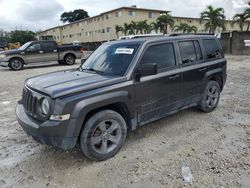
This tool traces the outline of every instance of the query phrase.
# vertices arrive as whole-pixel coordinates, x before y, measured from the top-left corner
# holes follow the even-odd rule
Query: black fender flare
[[[209,80],[214,77],[217,77],[215,78],[220,77],[218,78],[222,77],[223,73],[223,68],[218,68],[211,70],[206,73],[203,79],[202,84],[202,88],[201,92],[203,92],[206,86],[206,84],[208,81]]]
[[[121,103],[125,104],[128,110],[129,115],[130,119],[134,118],[135,116],[135,112],[130,109],[134,109],[132,106],[132,101],[128,99],[130,98],[128,92],[126,91],[114,91],[116,92],[108,93],[96,96],[80,101],[76,104],[74,109],[72,113],[71,114],[71,118],[72,118],[76,119],[76,123],[74,128],[77,134],[79,135],[82,128],[83,124],[86,119],[87,114],[94,110],[97,110],[103,107],[117,103]]]

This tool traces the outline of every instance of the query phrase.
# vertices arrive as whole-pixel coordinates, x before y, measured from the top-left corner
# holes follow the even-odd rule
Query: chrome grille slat
[[[29,114],[33,116],[36,116],[37,102],[37,100],[38,102],[37,97],[33,96],[33,94],[25,89],[24,88],[22,97],[23,103],[23,104],[25,111]]]

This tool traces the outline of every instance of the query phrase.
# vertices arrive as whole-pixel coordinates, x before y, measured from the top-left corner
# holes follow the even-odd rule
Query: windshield
[[[104,44],[99,47],[86,61],[85,63],[81,65],[80,70],[84,71],[85,70],[94,71],[97,73],[99,73],[111,75],[116,75],[123,76],[125,73],[132,60],[140,45],[140,44],[136,43],[132,44],[121,43],[119,44]]]
[[[25,50],[31,43],[32,42],[28,42],[26,43],[19,48],[21,50]]]

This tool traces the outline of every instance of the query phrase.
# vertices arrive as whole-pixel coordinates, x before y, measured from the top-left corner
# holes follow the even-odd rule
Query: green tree
[[[123,32],[124,30],[124,28],[123,27],[119,25],[115,25],[116,35],[118,39],[119,37],[119,32]]]
[[[77,10],[62,13],[61,16],[60,20],[64,23],[68,22],[71,23],[79,20],[84,19],[89,17],[88,12],[82,9],[75,9]]]
[[[148,33],[149,25],[147,24],[147,20],[142,20],[144,21],[139,21],[135,24],[137,24],[137,29],[136,27],[137,31],[136,33],[138,34],[139,32],[141,34],[146,33],[144,34]]]
[[[152,22],[150,25],[150,32],[153,31],[155,31],[157,34],[160,28],[160,25],[156,22]]]
[[[235,23],[239,25],[241,31],[243,31],[245,25],[247,21],[250,17],[250,15],[246,12],[243,13],[235,14],[233,18],[233,22],[234,21],[232,25],[236,24]]]
[[[249,31],[250,27],[250,8],[245,9],[245,12],[244,12],[249,18],[246,20],[247,24],[247,31]]]
[[[187,30],[187,33],[194,33],[192,32],[197,33],[198,29],[196,26],[189,26]]]
[[[174,31],[181,32],[185,33],[185,31],[186,33],[189,27],[190,26],[186,23],[180,23],[179,25],[175,25],[174,27]]]
[[[169,27],[173,27],[174,23],[174,20],[172,16],[168,13],[167,13],[163,15],[162,15],[157,18],[157,23],[160,27],[161,32],[163,32],[163,34],[167,34],[168,33],[168,29]]]
[[[134,35],[136,34],[138,30],[137,25],[138,24],[134,21],[131,21],[129,25],[129,34]]]
[[[215,33],[216,29],[219,27],[223,28],[224,31],[225,27],[225,20],[226,18],[224,14],[224,9],[222,8],[215,8],[210,5],[210,6],[206,7],[208,8],[202,12],[201,11],[200,18],[200,22],[203,23],[204,21],[205,25],[205,30],[209,30],[209,33]]]
[[[124,23],[123,30],[125,37],[127,35],[130,29],[130,25],[126,23]]]
[[[35,33],[31,31],[27,31],[15,30],[16,31],[11,31],[9,38],[9,41],[13,43],[17,42],[21,42],[19,43],[23,44],[29,41],[33,41],[36,40],[35,35]]]
[[[174,29],[174,31],[179,31],[183,33],[192,33],[192,32],[196,33],[198,29],[196,26],[190,26],[189,24],[185,23],[180,23],[180,24],[175,26]]]

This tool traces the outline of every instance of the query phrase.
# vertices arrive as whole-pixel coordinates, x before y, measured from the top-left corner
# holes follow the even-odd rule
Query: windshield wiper
[[[94,72],[98,74],[104,74],[105,72],[91,68],[87,69],[85,69],[81,67],[78,69],[81,71],[87,70],[85,71],[90,71]]]

